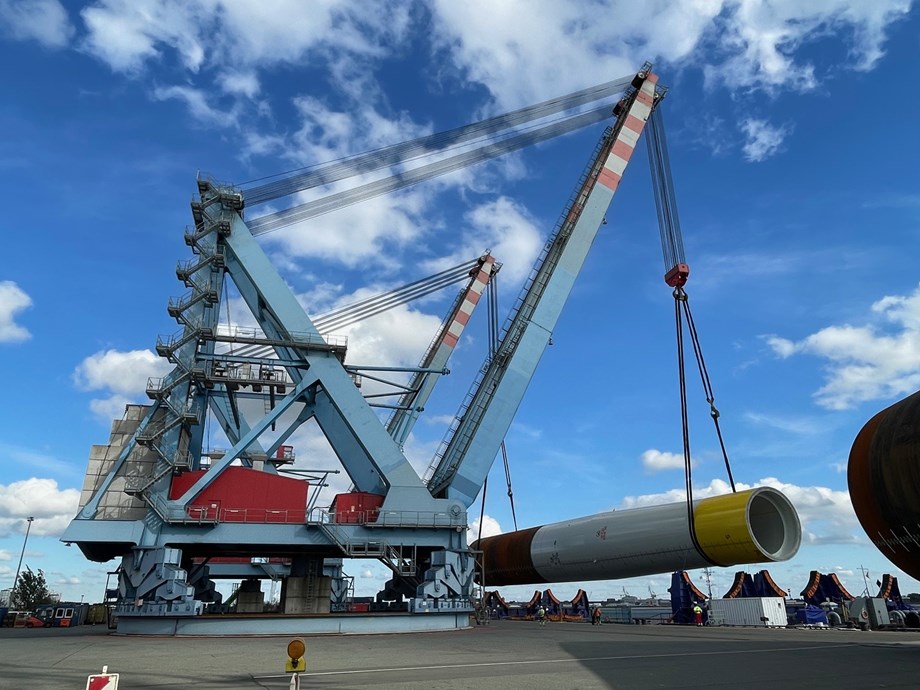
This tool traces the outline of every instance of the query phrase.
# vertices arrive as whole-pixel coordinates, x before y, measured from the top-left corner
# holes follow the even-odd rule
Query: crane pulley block
[[[673,288],[683,287],[686,283],[690,274],[690,268],[688,264],[684,263],[678,263],[668,270],[664,277],[664,279],[667,285]]]

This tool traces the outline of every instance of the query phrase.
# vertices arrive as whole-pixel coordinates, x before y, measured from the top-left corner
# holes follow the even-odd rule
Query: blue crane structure
[[[244,208],[345,176],[340,163],[303,172],[244,191],[200,176],[185,241],[194,256],[175,271],[189,291],[167,305],[181,330],[157,341],[156,351],[175,367],[166,377],[148,381],[149,406],[129,406],[124,419],[114,422],[110,444],[93,447],[79,510],[62,537],[96,562],[120,557],[118,615],[124,618],[192,616],[219,599],[215,578],[282,579],[282,608],[285,613],[314,613],[343,610],[348,589],[342,558],[377,558],[394,573],[377,600],[404,602],[408,612],[464,615],[472,609],[476,555],[466,542],[467,510],[479,494],[643,130],[663,92],[648,63],[638,74],[506,115],[356,159],[351,174],[385,166],[423,153],[578,106],[579,115],[491,142],[474,157],[468,153],[347,193],[252,219],[244,219]],[[620,93],[612,125],[606,130],[503,329],[497,349],[488,357],[424,477],[412,467],[401,449],[476,303],[499,266],[489,254],[440,275],[438,286],[469,277],[421,365],[412,371],[385,420],[359,386],[362,373],[378,377],[379,369],[346,364],[347,340],[329,333],[342,319],[312,319],[305,311],[255,238],[259,234],[531,143],[610,116],[610,105],[585,109],[586,103]],[[294,456],[288,440],[309,419],[317,423],[354,486],[327,508],[317,507],[304,477],[291,473]],[[242,329],[219,322],[228,277],[249,309],[256,328]],[[219,454],[204,450],[207,415],[219,424],[231,447]],[[385,298],[358,306],[351,315],[357,318],[390,305]],[[239,408],[264,404],[264,414],[253,420]],[[240,605],[253,588],[243,586],[235,597]]]

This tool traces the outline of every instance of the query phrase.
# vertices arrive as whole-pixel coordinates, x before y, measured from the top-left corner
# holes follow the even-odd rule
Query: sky
[[[103,444],[127,402],[145,402],[145,380],[169,370],[154,350],[157,336],[177,331],[166,303],[186,290],[175,278],[174,265],[191,257],[182,239],[198,172],[236,184],[404,141],[634,73],[648,59],[670,90],[662,106],[690,278],[687,286],[738,486],[769,485],[783,490],[796,506],[803,524],[803,546],[793,560],[768,567],[779,585],[798,595],[812,570],[835,572],[854,594],[886,572],[898,575],[904,593],[920,589],[874,548],[856,521],[847,492],[846,465],[853,438],[874,413],[920,388],[920,286],[914,258],[919,217],[920,98],[914,88],[920,52],[920,10],[907,0],[658,1],[494,0],[383,2],[268,0],[0,0],[0,169],[5,207],[0,223],[0,360],[6,385],[0,424],[0,589],[10,587],[24,542],[26,516],[35,516],[22,564],[42,570],[65,599],[100,600],[109,564],[92,563],[58,540],[76,510],[91,444]],[[642,145],[634,157],[506,439],[519,528],[601,512],[684,499],[673,299],[665,284],[648,162]],[[317,314],[492,250],[498,261],[502,321],[560,214],[604,128],[598,126],[262,236],[259,241],[309,314]],[[349,328],[349,363],[415,366],[455,295],[447,292]],[[484,307],[474,317],[405,451],[414,466],[424,472],[483,359],[487,321]],[[689,380],[695,498],[727,491],[725,471],[700,384]],[[666,596],[669,574],[627,580],[554,585],[562,599],[584,585],[593,600],[622,594]],[[482,534],[514,529],[501,462],[492,469]],[[293,437],[300,466],[334,468],[337,463],[314,429]],[[348,563],[359,596],[376,593],[385,575],[377,563]],[[713,594],[727,591],[736,567],[712,571]],[[319,500],[326,504],[349,483],[339,474]],[[247,324],[240,302],[230,299],[226,320]],[[503,590],[506,598],[529,598],[534,586]],[[478,535],[479,503],[469,510]]]

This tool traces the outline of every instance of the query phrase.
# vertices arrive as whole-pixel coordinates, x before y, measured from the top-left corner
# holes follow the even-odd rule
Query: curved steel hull
[[[878,413],[864,425],[854,441],[848,463],[848,486],[854,509],[863,528],[871,540],[888,559],[914,578],[920,578],[920,391]]]

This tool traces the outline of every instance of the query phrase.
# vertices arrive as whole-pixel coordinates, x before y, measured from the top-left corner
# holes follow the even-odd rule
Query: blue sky
[[[0,165],[5,203],[0,291],[0,350],[6,387],[0,428],[0,589],[10,585],[22,545],[25,516],[36,515],[24,563],[44,570],[64,597],[99,599],[107,566],[88,562],[56,539],[74,514],[90,445],[107,442],[109,425],[128,401],[143,402],[146,378],[164,370],[153,350],[157,335],[177,330],[166,312],[167,299],[184,292],[173,267],[190,257],[182,239],[198,170],[237,183],[409,139],[629,74],[650,59],[670,91],[663,106],[691,281],[688,285],[737,482],[780,486],[799,508],[806,534],[798,557],[770,569],[777,583],[797,594],[811,569],[837,573],[852,590],[863,589],[858,568],[898,574],[904,591],[920,591],[920,584],[895,570],[866,539],[848,503],[845,467],[852,439],[874,412],[920,388],[920,296],[913,249],[920,212],[918,174],[920,99],[913,88],[920,51],[920,13],[905,0],[798,2],[507,2],[357,2],[108,0],[87,3],[0,0],[0,51],[5,87],[0,98]],[[531,526],[602,511],[682,498],[681,452],[672,299],[665,285],[648,166],[643,146],[631,165],[507,439],[519,526]],[[500,262],[504,314],[564,205],[601,132],[601,126],[267,235],[260,241],[311,314],[492,250]],[[446,294],[361,324],[349,332],[349,362],[415,366],[453,296]],[[485,313],[477,315],[406,449],[415,466],[425,468],[484,356]],[[700,386],[690,385],[696,496],[724,490],[724,471]],[[493,470],[484,531],[512,530],[500,463]],[[590,595],[665,593],[667,575],[587,585]],[[318,435],[306,429],[294,439],[305,466],[335,466]],[[353,564],[359,595],[377,591],[381,569]],[[734,569],[714,572],[713,592],[727,590]],[[561,597],[579,585],[557,585]]]

